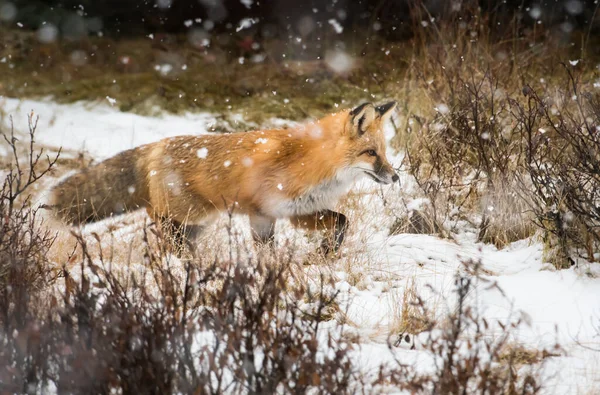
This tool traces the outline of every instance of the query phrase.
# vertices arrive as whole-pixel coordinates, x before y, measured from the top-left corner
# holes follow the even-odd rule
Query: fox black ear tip
[[[392,110],[397,106],[398,102],[394,100],[389,102],[388,102],[379,106],[376,108],[377,110],[380,114],[384,114]]]
[[[355,115],[361,112],[365,107],[369,106],[373,106],[374,105],[370,102],[364,102],[350,111],[351,116],[352,115]]]

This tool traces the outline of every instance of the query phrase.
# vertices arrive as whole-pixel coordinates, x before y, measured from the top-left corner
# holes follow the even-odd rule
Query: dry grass
[[[434,319],[434,312],[423,309],[423,302],[419,295],[414,279],[406,281],[406,284],[402,291],[401,301],[392,291],[392,307],[393,317],[390,323],[389,336],[396,336],[399,334],[408,334],[415,335],[425,331],[431,330],[435,326]]]
[[[485,243],[493,244],[500,249],[515,241],[526,239],[532,237],[538,229],[533,222],[534,216],[530,205],[526,200],[527,196],[517,190],[522,186],[514,185],[504,185],[493,192],[482,197],[481,202],[481,210],[484,214],[485,225],[480,227],[480,240]]]
[[[553,351],[532,349],[519,344],[507,344],[499,354],[499,362],[502,364],[511,365],[517,367],[525,365],[532,365],[539,364],[543,359],[551,357],[556,357],[561,355],[558,349]]]
[[[269,57],[257,64],[247,58],[241,65],[238,58],[243,57],[235,43],[219,44],[217,39],[209,49],[194,48],[184,36],[167,36],[161,44],[145,38],[116,40],[94,37],[77,43],[63,42],[47,45],[38,43],[34,33],[2,30],[0,36],[4,44],[0,49],[0,56],[10,60],[0,66],[5,77],[0,84],[0,93],[10,97],[51,97],[60,102],[72,102],[80,100],[104,101],[107,95],[115,99],[120,109],[145,114],[154,113],[158,109],[176,113],[203,110],[224,114],[232,112],[242,114],[249,125],[228,125],[240,130],[253,123],[261,124],[272,117],[291,119],[304,119],[310,116],[320,116],[335,109],[339,105],[344,107],[366,99],[372,99],[370,93],[382,97],[386,96],[378,82],[371,77],[373,65],[384,65],[381,75],[394,76],[388,74],[397,68],[383,61],[385,55],[380,51],[374,51],[371,55],[373,63],[360,67],[350,76],[339,76],[329,71],[324,61],[320,60],[310,67],[309,62],[287,61],[281,57]],[[74,52],[85,54],[85,64],[73,64],[71,57]],[[172,71],[165,75],[153,68],[166,64],[171,65]],[[368,87],[369,94],[362,89],[358,86]],[[271,44],[265,41],[264,48]]]

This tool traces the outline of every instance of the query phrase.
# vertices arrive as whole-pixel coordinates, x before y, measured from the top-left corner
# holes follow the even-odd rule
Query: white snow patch
[[[79,102],[71,104],[59,104],[42,100],[23,100],[0,97],[0,108],[7,116],[12,115],[16,132],[24,132],[28,131],[27,117],[33,108],[39,120],[35,142],[53,147],[63,147],[65,154],[67,150],[79,151],[84,150],[97,159],[104,159],[125,150],[160,140],[167,137],[189,134],[203,134],[208,132],[208,124],[215,121],[214,115],[206,113],[188,113],[180,115],[164,114],[160,116],[144,116],[119,111],[117,107],[111,107],[105,98],[97,102]],[[4,126],[8,126],[8,116],[2,120]]]

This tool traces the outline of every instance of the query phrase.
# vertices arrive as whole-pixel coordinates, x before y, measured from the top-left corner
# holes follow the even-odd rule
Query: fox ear
[[[380,106],[376,107],[377,115],[384,121],[391,116],[397,105],[397,101],[392,101],[387,103]]]
[[[375,119],[377,114],[374,106],[370,103],[364,103],[350,111],[351,122],[352,126],[352,134],[359,136],[363,135],[368,128]]]

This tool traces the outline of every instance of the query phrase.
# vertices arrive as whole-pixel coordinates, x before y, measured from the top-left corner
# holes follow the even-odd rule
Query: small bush
[[[378,384],[384,387],[391,385],[412,393],[451,394],[470,393],[493,394],[535,394],[540,392],[541,384],[536,373],[518,369],[525,362],[523,354],[518,354],[514,349],[512,353],[508,343],[511,335],[522,323],[521,319],[509,319],[504,322],[491,323],[479,315],[478,311],[469,302],[469,296],[478,282],[486,280],[479,276],[480,264],[476,262],[465,262],[466,273],[456,275],[454,293],[455,305],[452,306],[444,324],[439,328],[431,331],[428,336],[419,337],[422,348],[428,350],[433,359],[433,369],[428,373],[416,373],[398,361],[396,368],[386,369],[382,368],[379,375]],[[487,331],[493,324],[502,329],[502,333],[495,337],[487,336]],[[413,334],[404,333],[398,342],[414,343]],[[427,307],[422,303],[414,305],[426,315]],[[541,358],[527,362],[540,362]]]
[[[585,90],[571,68],[564,64],[568,80],[568,89],[559,90],[557,96],[545,90],[540,93],[530,86],[524,86],[523,91],[528,100],[525,105],[513,99],[512,104],[518,130],[523,138],[528,179],[522,182],[533,186],[533,192],[527,196],[535,216],[535,224],[543,230],[546,243],[546,258],[560,268],[570,267],[574,263],[573,256],[579,256],[591,262],[596,261],[600,240],[600,212],[597,205],[600,200],[600,133],[600,96]]]

